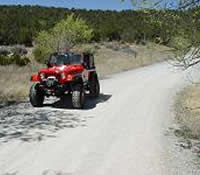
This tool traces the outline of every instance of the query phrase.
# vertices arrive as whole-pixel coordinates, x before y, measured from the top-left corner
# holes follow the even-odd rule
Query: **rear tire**
[[[39,85],[39,83],[34,83],[31,87],[29,96],[30,100],[30,104],[31,102],[32,106],[37,107],[41,107],[43,106],[44,98],[44,94],[37,88]]]
[[[83,86],[80,84],[78,84],[73,87],[72,96],[72,104],[73,108],[78,109],[82,109],[84,107],[85,99],[85,92]]]
[[[99,97],[100,93],[100,86],[98,78],[94,77],[93,77],[90,82],[90,96],[95,98]]]

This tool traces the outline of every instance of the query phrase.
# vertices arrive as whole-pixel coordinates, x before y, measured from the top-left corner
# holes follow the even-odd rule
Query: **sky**
[[[19,5],[17,4],[24,5],[35,5],[48,6],[59,7],[72,8],[91,9],[114,10],[119,10],[132,9],[133,7],[130,1],[131,0],[127,0],[124,2],[119,1],[121,0],[0,0],[0,5]]]

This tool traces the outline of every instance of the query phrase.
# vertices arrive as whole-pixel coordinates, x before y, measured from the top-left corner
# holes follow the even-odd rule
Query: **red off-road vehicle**
[[[72,53],[66,52],[68,53],[56,53],[52,54],[48,60],[47,64],[47,68],[41,69],[38,74],[33,74],[30,81],[34,82],[30,90],[30,96],[29,94],[31,104],[35,107],[41,107],[43,104],[45,96],[46,97],[52,96],[61,97],[67,93],[71,94],[73,108],[77,108],[79,109],[84,107],[85,99],[85,93],[89,93],[93,97],[99,97],[100,89],[98,77],[95,67],[94,60],[94,55],[87,53]]]

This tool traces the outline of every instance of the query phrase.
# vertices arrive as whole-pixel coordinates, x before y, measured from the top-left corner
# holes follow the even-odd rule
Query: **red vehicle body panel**
[[[33,74],[31,77],[31,81],[34,82],[39,82],[40,80],[39,75],[37,74]]]
[[[84,70],[84,68],[81,64],[78,64],[74,65],[67,65],[55,66],[47,68],[44,68],[40,70],[38,74],[36,74],[32,75],[31,80],[31,81],[36,82],[37,82],[41,81],[40,76],[40,74],[44,73],[46,78],[50,76],[55,76],[59,82],[59,83],[63,84],[69,81],[72,81],[74,76],[81,74]],[[63,77],[62,79],[60,76],[63,72],[65,75],[64,79]]]

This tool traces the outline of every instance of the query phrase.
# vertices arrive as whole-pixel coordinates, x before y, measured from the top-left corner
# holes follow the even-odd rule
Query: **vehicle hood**
[[[78,64],[76,65],[68,65],[54,66],[49,68],[45,68],[41,69],[39,73],[45,73],[45,75],[58,75],[64,72],[64,73],[68,74],[79,73],[77,72],[82,72],[84,68],[83,67],[82,65]]]

